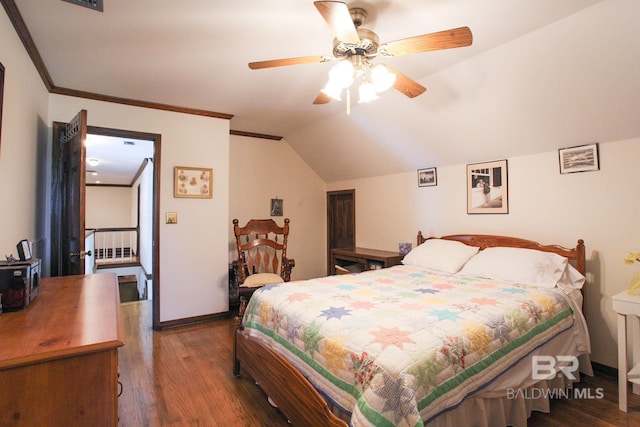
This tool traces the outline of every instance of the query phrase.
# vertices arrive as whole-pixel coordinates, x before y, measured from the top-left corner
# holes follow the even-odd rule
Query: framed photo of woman
[[[507,170],[507,159],[497,161],[473,164],[467,165],[467,214],[473,214],[504,213],[508,213],[508,193]]]

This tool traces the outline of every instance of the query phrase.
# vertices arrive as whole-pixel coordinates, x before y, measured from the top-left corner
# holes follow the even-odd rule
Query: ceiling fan
[[[336,35],[333,44],[333,56],[307,56],[252,62],[248,64],[252,70],[292,65],[338,61],[329,73],[329,82],[316,98],[314,104],[328,103],[332,99],[340,99],[342,90],[349,87],[355,79],[360,81],[359,91],[361,103],[377,98],[377,94],[393,86],[397,90],[411,99],[425,92],[426,88],[407,76],[387,65],[379,64],[375,65],[370,62],[379,55],[388,57],[468,46],[472,44],[472,33],[467,26],[403,39],[381,44],[377,35],[372,31],[361,27],[367,16],[366,10],[358,7],[350,8],[342,1],[315,1],[314,5]],[[348,98],[350,92],[346,90]]]

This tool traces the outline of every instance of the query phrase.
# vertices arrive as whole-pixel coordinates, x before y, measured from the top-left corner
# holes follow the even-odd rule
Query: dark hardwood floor
[[[252,379],[244,377],[238,379],[232,376],[233,324],[231,319],[154,332],[151,328],[151,301],[122,303],[126,343],[119,351],[120,380],[124,389],[119,400],[119,425],[124,427],[141,426],[221,426],[291,426],[280,412],[268,404],[266,397]],[[583,377],[578,387],[591,388],[594,396],[597,388],[602,388],[603,399],[556,399],[551,402],[551,414],[533,413],[527,427],[557,426],[640,426],[640,396],[629,393],[629,413],[618,411],[617,379],[597,374],[595,377]]]
[[[204,426],[208,427],[251,426],[291,426],[278,410],[270,406],[265,396],[254,381],[244,377],[237,379],[232,375],[233,323],[231,319],[153,332],[151,325],[151,301],[122,303],[122,310],[126,344],[119,351],[120,382],[124,385],[119,401],[119,425],[124,427],[141,426]]]

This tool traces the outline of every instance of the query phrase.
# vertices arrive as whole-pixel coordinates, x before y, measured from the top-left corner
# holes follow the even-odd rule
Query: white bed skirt
[[[428,423],[426,427],[449,427],[454,426],[477,427],[527,427],[527,421],[533,411],[550,413],[550,400],[566,398],[572,395],[571,391],[575,381],[568,379],[564,375],[550,380],[543,380],[525,389],[521,389],[511,396],[500,398],[488,398],[470,397],[464,400],[458,407],[440,415]],[[338,410],[333,410],[335,415],[349,423],[349,417],[344,413]]]
[[[495,398],[468,398],[456,409],[442,414],[426,425],[430,427],[445,427],[456,426],[479,427],[497,427],[502,426],[527,427],[527,420],[533,411],[550,413],[550,399],[566,397],[566,390],[572,390],[574,380],[567,379],[564,375],[550,380],[542,381],[526,389],[521,389],[511,397]]]

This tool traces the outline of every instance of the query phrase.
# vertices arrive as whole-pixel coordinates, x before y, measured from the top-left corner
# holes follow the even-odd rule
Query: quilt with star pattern
[[[271,285],[258,290],[251,299],[243,319],[244,328],[250,335],[266,342],[300,371],[322,395],[350,415],[352,426],[421,426],[443,412],[453,408],[531,351],[573,325],[573,312],[563,291],[463,276],[433,274],[417,266],[402,265],[379,270]]]

